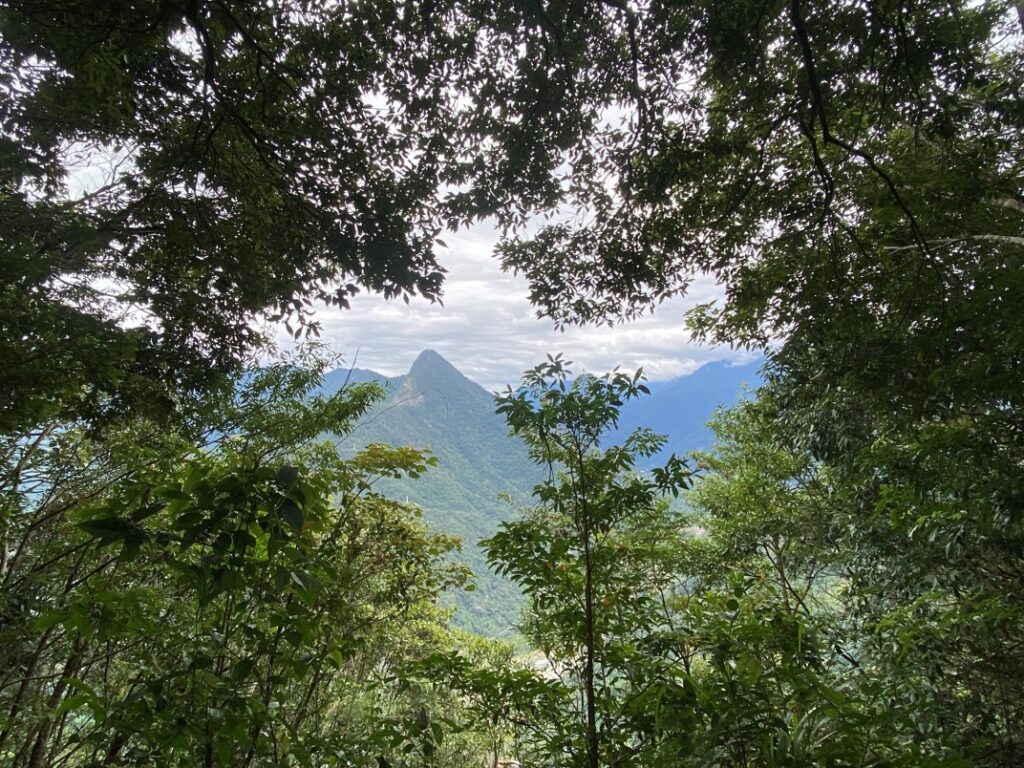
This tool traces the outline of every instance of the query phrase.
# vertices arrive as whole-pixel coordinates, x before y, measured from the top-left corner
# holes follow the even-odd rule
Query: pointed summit
[[[443,371],[453,372],[461,376],[457,369],[448,362],[445,358],[435,351],[430,349],[425,349],[417,357],[409,371],[410,375],[418,371]]]
[[[434,351],[428,349],[420,353],[406,376],[405,385],[414,387],[421,392],[434,388],[449,391],[484,390],[468,379],[441,355]]]

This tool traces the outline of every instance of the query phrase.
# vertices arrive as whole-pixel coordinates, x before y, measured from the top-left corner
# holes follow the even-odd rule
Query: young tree
[[[514,434],[524,437],[535,460],[550,469],[550,479],[534,489],[537,505],[518,520],[502,524],[500,531],[485,543],[491,563],[525,589],[530,605],[521,628],[534,647],[543,652],[555,673],[580,697],[572,721],[559,722],[557,713],[548,712],[547,739],[541,759],[559,765],[560,753],[589,768],[605,765],[643,764],[644,757],[659,748],[663,729],[644,717],[642,703],[653,701],[652,691],[672,686],[672,667],[679,661],[674,653],[648,653],[671,622],[664,605],[678,578],[676,559],[682,546],[682,531],[666,500],[687,486],[689,473],[684,463],[675,458],[646,476],[635,470],[636,458],[656,455],[664,441],[646,430],[635,431],[622,445],[601,449],[600,438],[615,426],[621,403],[646,391],[639,376],[617,372],[601,377],[583,375],[570,381],[570,372],[560,357],[551,359],[526,374],[521,387],[499,398],[498,411],[504,414]]]

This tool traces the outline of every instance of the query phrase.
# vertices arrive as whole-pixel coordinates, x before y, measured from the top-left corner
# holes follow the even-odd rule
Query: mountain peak
[[[409,374],[413,375],[417,373],[434,372],[455,373],[462,377],[455,367],[436,351],[429,349],[425,349],[418,356],[410,369]]]
[[[442,355],[434,350],[429,348],[421,351],[412,365],[414,366],[422,362],[432,361],[440,361],[445,363],[449,363]]]
[[[405,378],[402,386],[406,396],[413,392],[429,397],[460,398],[474,402],[489,413],[493,411],[494,406],[490,394],[479,385],[470,380],[443,357],[434,350],[423,350],[416,359]]]

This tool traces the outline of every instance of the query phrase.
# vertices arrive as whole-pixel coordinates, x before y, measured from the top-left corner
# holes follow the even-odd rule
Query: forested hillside
[[[496,413],[492,394],[466,378],[438,354],[428,350],[420,354],[406,375],[386,381],[389,396],[364,416],[350,434],[337,441],[341,456],[350,455],[372,443],[413,446],[429,452],[438,462],[416,480],[383,480],[375,490],[391,497],[406,500],[423,507],[425,520],[438,530],[463,540],[460,556],[476,573],[475,590],[455,593],[459,625],[487,636],[510,635],[520,606],[519,589],[490,572],[477,541],[494,533],[498,522],[514,514],[514,504],[527,504],[533,487],[544,475],[529,459],[523,442],[511,436],[504,421]],[[354,372],[353,379],[365,378],[365,374]]]
[[[323,2],[227,0],[0,0],[0,766],[14,768],[295,768],[764,768],[1016,768],[1024,763],[1024,8],[1020,0],[598,0],[383,0]],[[515,291],[553,328],[606,326],[609,338],[671,302],[687,302],[689,342],[763,354],[758,390],[712,419],[713,441],[690,461],[665,449],[700,433],[690,381],[651,390],[638,370],[586,376],[553,349],[495,401],[429,351],[401,378],[330,369],[340,353],[336,313],[360,313],[362,293],[411,304],[444,301],[449,233],[473,232],[476,255],[485,229],[512,289],[491,307],[478,269],[462,285],[496,330],[494,355],[523,353]],[[520,649],[454,628],[442,600],[467,581],[452,537],[427,522],[413,498],[469,536],[480,526],[485,563],[523,592]],[[525,492],[526,477],[538,480],[527,505],[499,522],[498,491]],[[731,393],[744,370],[709,368]]]

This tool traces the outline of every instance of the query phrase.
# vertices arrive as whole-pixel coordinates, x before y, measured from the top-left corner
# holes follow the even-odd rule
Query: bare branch
[[[993,206],[1009,209],[1020,213],[1024,213],[1024,202],[1010,197],[992,197],[990,198],[986,198],[985,202]]]
[[[971,241],[981,241],[994,242],[1024,247],[1024,237],[1006,235],[990,234],[980,234],[954,238],[950,238],[936,239],[927,241],[928,245],[944,246]],[[891,252],[895,252],[918,249],[918,245],[910,246],[888,246],[884,249]]]

